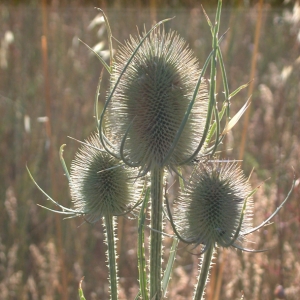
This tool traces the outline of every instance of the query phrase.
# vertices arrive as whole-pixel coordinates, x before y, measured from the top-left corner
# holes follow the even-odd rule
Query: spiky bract
[[[251,227],[253,199],[249,196],[251,192],[251,187],[237,163],[233,162],[210,162],[208,163],[200,163],[192,175],[189,183],[184,192],[179,196],[178,203],[178,207],[175,213],[175,219],[180,227],[180,231],[182,236],[191,243],[198,245],[202,244],[209,247],[217,244],[224,247],[231,245],[235,246],[240,243],[242,238],[239,234],[233,242],[237,230],[244,233]],[[247,205],[243,217],[241,227],[240,223],[245,200]]]
[[[95,222],[103,216],[111,215],[112,216],[121,214],[128,210],[130,202],[134,200],[133,180],[128,178],[133,175],[117,160],[102,150],[98,135],[95,134],[90,137],[77,153],[71,165],[70,178],[70,189],[72,200],[74,204],[75,210],[86,216],[87,220],[91,222]]]
[[[195,149],[201,138],[207,112],[208,98],[205,83],[201,83],[194,106],[184,130],[180,132],[179,128],[193,95],[196,83],[200,73],[198,63],[193,54],[187,47],[183,39],[174,32],[165,33],[164,29],[157,29],[152,32],[139,49],[120,81],[109,107],[106,130],[112,134],[120,146],[125,136],[124,155],[127,161],[140,167],[145,170],[149,170],[155,167],[174,166],[188,158]],[[114,84],[129,58],[139,43],[141,37],[135,38],[131,37],[120,49],[116,57],[115,69],[112,75],[112,86]],[[163,162],[177,134],[182,134],[179,141],[169,160]]]

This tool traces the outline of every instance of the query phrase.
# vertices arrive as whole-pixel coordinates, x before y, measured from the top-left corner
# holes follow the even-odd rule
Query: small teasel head
[[[247,232],[251,227],[253,205],[251,195],[252,190],[250,185],[236,162],[213,162],[201,162],[192,174],[190,181],[185,190],[178,198],[178,206],[174,213],[174,221],[180,226],[178,230],[185,241],[197,245],[201,244],[207,247],[218,245],[223,247],[238,246],[242,241],[242,232]]]
[[[95,222],[103,216],[114,216],[123,214],[130,209],[130,206],[136,198],[136,192],[140,190],[138,180],[135,183],[133,171],[125,168],[123,164],[102,149],[98,135],[94,134],[80,148],[71,164],[70,173],[70,182],[69,182],[71,197],[74,204],[75,210],[79,214],[84,215],[89,222]]]
[[[155,28],[139,47],[142,36],[135,38],[131,37],[119,50],[115,59],[116,63],[111,78],[113,87],[121,74],[122,74],[108,107],[105,130],[108,136],[112,137],[121,153],[123,160],[133,166],[137,166],[146,171],[150,170],[154,167],[172,167],[189,158],[196,149],[201,138],[206,118],[208,102],[208,94],[205,82],[201,83],[193,106],[189,113],[189,117],[185,126],[181,126],[189,105],[193,97],[196,84],[199,78],[200,70],[198,63],[192,52],[186,45],[185,41],[174,32],[166,33],[163,28]],[[138,50],[132,59],[124,74],[121,72],[134,51],[139,46]],[[172,151],[172,145],[175,139],[179,139]]]

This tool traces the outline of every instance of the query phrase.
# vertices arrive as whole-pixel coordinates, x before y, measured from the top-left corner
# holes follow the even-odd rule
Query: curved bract
[[[172,167],[187,159],[197,147],[197,143],[201,138],[206,118],[208,102],[207,88],[202,82],[192,109],[188,108],[193,96],[200,72],[197,61],[182,39],[174,32],[165,33],[164,29],[159,28],[152,31],[142,44],[119,82],[108,106],[105,130],[120,150],[120,156],[124,162],[131,166],[137,166],[144,170],[150,170],[156,167]],[[115,59],[115,63],[111,79],[113,86],[123,70],[124,66],[140,43],[141,36],[136,39],[131,37],[120,49]],[[177,136],[180,136],[179,140],[168,160],[164,160]],[[180,129],[184,116],[188,110],[189,117],[183,129]]]

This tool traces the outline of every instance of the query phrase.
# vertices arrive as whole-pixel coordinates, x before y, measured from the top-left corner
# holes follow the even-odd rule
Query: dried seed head
[[[139,49],[128,68],[122,76],[109,107],[106,128],[120,145],[125,135],[124,153],[126,160],[141,167],[146,170],[156,166],[162,167],[175,165],[188,158],[197,147],[202,135],[207,111],[208,99],[206,87],[202,82],[188,121],[183,131],[179,132],[179,128],[193,95],[200,72],[197,61],[182,39],[174,32],[165,33],[164,28],[153,31]],[[136,39],[132,38],[121,48],[116,57],[116,64],[112,78],[112,86],[119,76],[128,60],[139,43],[140,37]],[[175,138],[180,133],[180,139],[169,160],[163,162]]]
[[[252,214],[252,209],[253,205],[252,200],[249,196],[251,192],[251,187],[237,163],[214,162],[210,163],[200,163],[198,167],[194,172],[186,189],[178,198],[178,207],[174,213],[175,219],[180,226],[181,235],[187,240],[197,245],[201,244],[206,245],[217,245],[225,247],[230,244],[238,229],[245,199],[247,199],[247,205],[240,231],[244,232],[251,228]],[[235,242],[235,244],[241,242],[241,234]]]
[[[88,221],[93,222],[99,220],[102,216],[111,215],[118,215],[126,212],[129,208],[131,201],[136,200],[133,188],[134,182],[131,178],[132,174],[129,170],[121,166],[121,162],[117,160],[102,150],[98,135],[92,135],[80,149],[77,153],[71,165],[70,178],[70,189],[72,200],[75,206],[75,210],[85,215]]]

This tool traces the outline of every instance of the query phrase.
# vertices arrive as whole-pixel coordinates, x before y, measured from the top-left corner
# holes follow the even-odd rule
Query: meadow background
[[[211,50],[211,36],[200,3],[204,6],[208,14],[213,18],[217,1],[170,0],[60,1],[0,1],[0,254],[0,298],[4,300],[77,299],[78,283],[84,275],[83,288],[87,299],[108,299],[107,270],[105,264],[106,247],[103,243],[103,230],[101,222],[91,225],[79,218],[68,220],[36,206],[39,204],[54,208],[33,184],[26,170],[26,163],[36,180],[45,191],[64,206],[71,207],[68,185],[59,161],[58,151],[61,144],[67,144],[64,155],[68,167],[79,145],[67,135],[83,141],[96,128],[93,116],[94,94],[102,67],[97,59],[78,39],[100,50],[102,56],[107,57],[107,39],[103,23],[98,24],[99,16],[94,6],[104,9],[109,19],[114,37],[120,42],[137,33],[136,25],[141,32],[145,25],[148,30],[155,21],[177,16],[164,27],[174,29],[184,38],[195,52],[201,65]],[[224,1],[221,23],[221,34],[230,28],[221,45],[231,91],[254,78],[249,87],[233,98],[231,108],[232,116],[252,94],[252,106],[225,140],[220,157],[228,159],[243,159],[243,168],[247,176],[254,170],[250,180],[253,188],[268,179],[255,195],[254,222],[257,225],[274,211],[290,189],[294,172],[297,179],[300,173],[299,159],[300,155],[300,3],[293,1]],[[256,254],[243,253],[239,251],[219,249],[212,272],[206,300],[240,299],[243,291],[246,299],[300,299],[300,222],[299,179],[293,192],[289,201],[275,218],[273,224],[251,235],[248,247],[257,249],[272,248],[268,252]],[[137,221],[120,217],[118,232],[120,299],[133,299],[138,291],[136,257]],[[185,246],[180,244],[168,299],[191,299],[199,258],[191,254]],[[106,73],[103,79],[100,98],[100,109],[105,97],[109,81]],[[221,103],[222,89],[219,83],[218,96]],[[165,238],[166,247],[172,240]],[[116,49],[119,43],[113,42]]]

